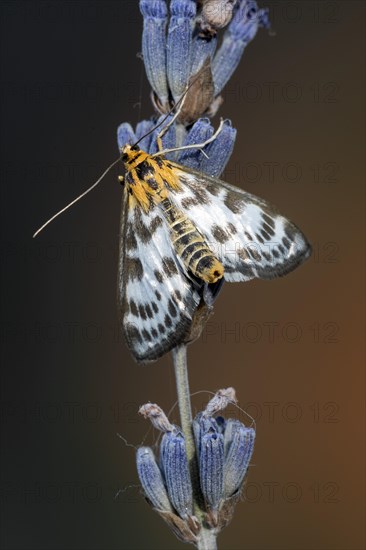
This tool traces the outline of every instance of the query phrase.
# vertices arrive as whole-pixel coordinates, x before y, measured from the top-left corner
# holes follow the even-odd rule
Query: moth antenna
[[[66,206],[54,215],[47,221],[34,233],[33,238],[34,238],[48,225],[55,219],[64,212],[72,206],[86,195],[99,184],[102,180],[113,167],[115,165],[121,160],[121,156],[110,165],[109,166],[98,179],[95,183]]]

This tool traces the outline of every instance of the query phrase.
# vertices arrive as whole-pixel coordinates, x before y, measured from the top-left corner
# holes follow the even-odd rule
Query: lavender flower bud
[[[166,155],[170,160],[174,160],[180,164],[193,169],[204,172],[213,177],[219,177],[225,168],[233,149],[236,137],[236,131],[231,125],[230,121],[226,120],[222,129],[215,141],[207,145],[204,149],[209,158],[207,159],[200,149],[191,149],[175,153],[170,153]],[[200,118],[187,133],[182,124],[173,124],[162,138],[164,150],[182,145],[189,145],[203,142],[212,136],[214,130],[208,118]],[[145,120],[137,124],[135,132],[129,123],[124,123],[119,126],[117,133],[118,145],[120,149],[127,143],[133,144],[153,128],[167,116],[163,114],[157,121]],[[161,130],[162,125],[139,143],[140,148],[152,155],[158,151],[157,136]],[[166,120],[165,126],[173,115],[170,115]]]
[[[139,448],[137,455],[137,464],[139,476],[145,493],[150,502],[170,526],[178,537],[185,542],[197,543],[202,525],[218,533],[231,521],[236,504],[240,497],[240,489],[252,455],[255,436],[254,429],[245,427],[240,421],[232,419],[225,420],[222,416],[212,416],[236,401],[235,388],[228,387],[217,391],[204,410],[196,415],[192,425],[195,438],[200,488],[204,502],[199,501],[199,505],[206,511],[203,518],[194,517],[194,500],[184,436],[180,428],[170,423],[163,410],[156,404],[148,403],[139,408],[139,413],[149,419],[155,427],[164,433],[160,446],[160,469],[151,448],[147,447]]]
[[[217,423],[215,418],[208,416],[206,410],[197,415],[193,422],[193,429],[195,437],[199,468],[201,490],[207,505],[212,515],[213,522],[216,523],[216,515],[223,497],[224,456],[224,438],[220,428]]]
[[[210,138],[213,134],[213,129],[208,118],[200,118],[192,127],[187,135],[183,144],[184,146],[188,145],[201,143]],[[178,163],[193,169],[200,170],[201,163],[204,156],[200,149],[189,149],[188,150],[180,152],[178,156]]]
[[[213,177],[220,177],[228,162],[232,153],[234,147],[237,131],[232,126],[230,120],[226,120],[222,130],[214,141],[207,145],[205,149],[208,158],[203,156],[200,166],[200,170]]]
[[[129,123],[122,123],[122,124],[118,126],[117,133],[117,139],[118,147],[120,150],[127,144],[132,144],[137,141],[136,140],[136,136],[133,130],[133,129]]]
[[[201,445],[202,437],[206,434],[210,432],[217,432],[217,426],[216,419],[210,417],[205,415],[205,411],[200,413],[198,413],[193,421],[193,430],[195,439],[196,449],[199,457],[201,450]]]
[[[227,422],[224,437],[225,460],[224,467],[224,495],[227,499],[240,489],[249,465],[254,448],[255,434],[255,430],[251,428],[247,428],[240,422],[230,418]]]
[[[161,463],[165,479],[170,501],[182,519],[186,519],[193,515],[193,503],[192,488],[186,452],[185,441],[183,434],[178,428],[173,431],[165,433],[162,439],[161,446]]]
[[[163,127],[167,126],[170,121],[174,115],[172,114],[168,116],[164,115],[160,116],[158,120],[155,123],[156,126],[165,119],[165,123],[160,126],[154,130],[151,135],[151,141],[149,149],[149,153],[152,154],[158,152],[157,137],[162,130]],[[176,125],[172,124],[169,128],[167,132],[163,135],[162,142],[164,149],[168,149],[176,147]],[[175,153],[168,153],[165,157],[173,161],[175,157]]]
[[[199,32],[194,36],[192,46],[191,73],[192,75],[196,74],[203,65],[208,58],[212,60],[215,51],[217,46],[217,40],[216,36],[208,36]]]
[[[140,140],[144,136],[156,125],[156,122],[152,120],[143,120],[137,124],[135,134],[136,132],[136,140]],[[150,134],[143,138],[139,144],[139,147],[143,150],[148,152],[152,139],[152,132]]]
[[[169,95],[166,74],[166,30],[168,14],[165,0],[140,0],[140,10],[143,16],[144,20],[142,42],[142,48],[144,61],[147,77],[153,90],[157,95],[162,105],[168,104],[168,97]]]
[[[172,507],[170,503],[161,472],[156,462],[154,454],[151,448],[147,447],[140,447],[137,451],[137,455],[136,459],[139,478],[146,496],[151,502],[154,507],[160,511],[172,511]]]
[[[218,95],[230,78],[237,67],[246,46],[255,36],[259,26],[268,26],[268,14],[267,10],[258,10],[255,0],[241,0],[233,18],[224,36],[222,44],[213,61],[212,66],[213,76],[215,87],[215,95]]]
[[[226,422],[225,418],[221,416],[217,416],[215,420],[216,420],[217,426],[220,433],[224,433],[226,426]]]
[[[226,120],[221,132],[214,141],[206,146],[204,150],[208,158],[205,157],[201,150],[197,149],[182,151],[178,156],[177,162],[183,165],[196,170],[201,171],[213,177],[219,177],[223,171],[232,153],[236,137],[236,131],[231,125],[231,121]],[[210,138],[213,134],[214,130],[208,118],[200,118],[192,127],[185,139],[183,145],[187,145],[201,143]]]
[[[209,116],[214,116],[222,101],[220,92],[236,68],[246,45],[253,39],[259,26],[269,27],[268,10],[258,10],[255,0],[201,0],[202,7],[196,19],[197,0],[171,0],[169,18],[166,0],[140,0],[140,10],[144,19],[142,47],[146,72],[152,88],[152,100],[157,112],[168,113],[172,97],[175,102],[186,92],[187,85],[191,85],[185,106],[179,116],[179,121],[186,125],[193,123],[200,116],[205,113]],[[228,24],[232,20],[225,34],[219,51],[214,56],[217,45],[216,31]]]
[[[181,97],[187,86],[190,75],[191,63],[191,54],[192,34],[196,9],[196,3],[192,0],[171,0],[170,9],[171,15],[168,32],[167,47],[167,71],[169,84],[174,100],[177,101]]]
[[[224,439],[223,435],[217,431],[211,431],[203,436],[201,440],[199,461],[200,479],[202,493],[208,506],[214,511],[218,509],[223,496],[224,459]]]

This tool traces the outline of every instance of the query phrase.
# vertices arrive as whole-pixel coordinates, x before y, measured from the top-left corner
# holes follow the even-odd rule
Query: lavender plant
[[[160,446],[160,458],[155,457],[151,447],[140,447],[137,452],[137,467],[140,480],[147,500],[166,522],[181,540],[195,544],[198,548],[212,550],[216,548],[216,536],[231,520],[250,461],[253,451],[255,436],[255,431],[252,427],[246,428],[240,421],[233,419],[226,420],[221,416],[215,416],[229,404],[237,402],[233,387],[217,391],[204,410],[197,415],[193,421],[194,442],[196,456],[192,457],[190,465],[187,439],[181,428],[171,424],[162,409],[156,404],[148,403],[142,406],[139,411],[145,418],[149,418],[154,426],[164,434]]]
[[[142,120],[134,130],[128,122],[119,125],[117,138],[119,150],[138,142],[141,149],[152,155],[157,153],[157,139],[160,123],[168,124],[174,115],[169,113],[185,94],[184,104],[180,109],[177,118],[163,137],[163,149],[183,148],[179,151],[167,153],[165,157],[179,164],[217,178],[223,172],[234,147],[236,132],[229,120],[225,120],[221,131],[214,140],[201,149],[183,149],[187,146],[204,142],[215,134],[210,120],[222,103],[220,93],[236,69],[246,47],[255,36],[259,27],[269,27],[267,10],[259,10],[255,0],[171,0],[169,6],[165,0],[140,0],[140,8],[143,18],[142,52],[147,76],[151,86],[151,98],[157,114],[150,120]],[[200,335],[221,285],[220,283],[211,293],[209,299],[205,296],[195,314],[189,331],[172,350],[176,380],[181,426],[172,425],[162,410],[157,404],[148,403],[140,408],[140,413],[146,418],[163,434],[160,445],[160,457],[156,456],[152,448],[144,446],[138,449],[136,458],[138,473],[145,497],[156,512],[162,517],[181,540],[194,544],[200,549],[215,550],[218,534],[231,520],[253,452],[255,433],[254,427],[247,428],[241,422],[218,415],[228,404],[236,402],[235,391],[231,388],[218,391],[202,412],[192,419],[186,355],[186,346]]]

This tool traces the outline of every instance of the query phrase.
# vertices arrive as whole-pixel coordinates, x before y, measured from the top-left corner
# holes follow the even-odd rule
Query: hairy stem
[[[185,437],[188,461],[191,462],[195,456],[195,446],[192,429],[192,414],[191,407],[187,362],[187,350],[186,345],[182,344],[172,351],[174,364],[177,392],[179,409],[182,429]]]
[[[198,550],[217,550],[217,543],[215,531],[202,528],[199,534],[199,539],[197,545]]]

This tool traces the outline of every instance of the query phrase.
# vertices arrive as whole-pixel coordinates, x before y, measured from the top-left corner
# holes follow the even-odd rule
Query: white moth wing
[[[128,192],[125,188],[123,193],[120,238],[120,251],[118,275],[118,303],[127,344],[137,361],[150,361],[155,360],[180,343],[189,332],[193,315],[200,301],[200,297],[187,276],[172,246],[166,222],[158,208],[154,208],[149,214],[145,214],[139,207],[128,208]]]
[[[226,280],[232,282],[246,281],[255,278],[270,279],[287,274],[308,258],[311,252],[310,245],[300,230],[291,222],[285,218],[269,203],[236,187],[196,171],[175,164],[181,185],[181,191],[172,193],[172,197],[176,204],[192,221],[205,238],[209,246],[224,266]]]

